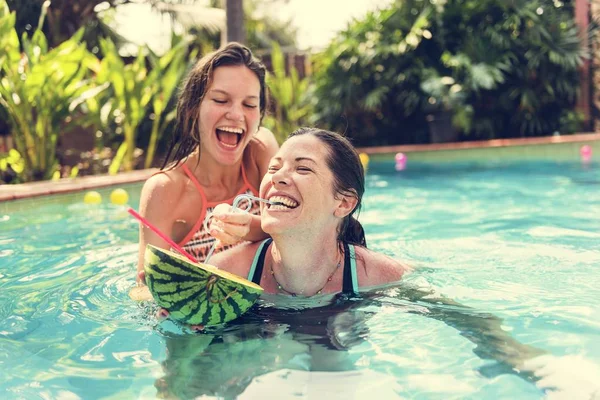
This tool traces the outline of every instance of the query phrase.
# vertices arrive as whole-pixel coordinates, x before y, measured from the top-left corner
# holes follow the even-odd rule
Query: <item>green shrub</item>
[[[315,121],[338,130],[347,130],[358,144],[424,143],[429,140],[427,115],[447,109],[453,113],[453,124],[465,138],[485,139],[503,137],[546,135],[561,130],[561,120],[574,107],[579,83],[578,68],[586,54],[582,48],[570,4],[548,0],[436,0],[399,0],[387,9],[370,13],[362,20],[356,21],[337,37],[318,58],[315,68]]]
[[[273,105],[271,112],[265,117],[264,125],[273,131],[279,143],[282,143],[292,131],[307,123],[309,117],[313,111],[311,103],[307,101],[309,80],[306,78],[300,78],[294,64],[290,65],[288,74],[286,71],[284,55],[277,43],[273,42],[272,46],[271,59],[273,74],[268,74],[267,79]]]
[[[89,79],[91,69],[97,61],[81,41],[83,30],[53,49],[49,49],[47,40],[41,28],[49,1],[44,3],[38,26],[31,36],[24,34],[20,42],[15,29],[15,13],[10,13],[5,0],[0,0],[0,103],[8,117],[16,149],[22,158],[24,167],[21,178],[24,181],[50,179],[58,169],[56,150],[57,141],[60,134],[73,126],[69,123],[76,108],[73,104],[79,104],[82,97],[90,97],[98,90]]]

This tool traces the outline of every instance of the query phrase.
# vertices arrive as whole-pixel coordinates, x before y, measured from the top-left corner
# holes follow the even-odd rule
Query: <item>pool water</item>
[[[157,321],[152,304],[134,304],[127,295],[133,285],[137,250],[137,224],[122,207],[109,204],[87,205],[82,202],[83,193],[0,203],[0,398],[23,399],[226,398],[290,398],[539,399],[550,393],[538,388],[530,375],[517,373],[501,361],[509,352],[488,330],[499,329],[510,337],[512,348],[542,350],[557,357],[578,356],[594,365],[600,365],[600,206],[600,164],[535,162],[482,164],[410,164],[407,170],[396,173],[391,162],[371,163],[367,176],[367,190],[361,217],[370,247],[413,264],[416,270],[399,285],[370,292],[363,300],[334,298],[302,300],[268,296],[237,322],[197,335],[169,321]],[[432,291],[460,304],[451,306],[421,295]],[[140,185],[125,186],[136,208]],[[106,200],[110,189],[100,190]]]

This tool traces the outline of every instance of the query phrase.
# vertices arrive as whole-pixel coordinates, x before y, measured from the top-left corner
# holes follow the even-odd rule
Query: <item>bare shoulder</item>
[[[260,245],[260,242],[254,242],[250,243],[243,243],[216,254],[211,259],[209,263],[221,269],[245,278],[247,277],[252,263],[257,250]]]
[[[173,170],[167,170],[153,175],[145,181],[142,190],[142,198],[145,195],[149,196],[167,194],[172,191],[183,190],[185,186],[185,181],[182,175]]]
[[[147,179],[143,186],[140,199],[140,210],[144,216],[148,213],[162,215],[171,210],[181,197],[186,185],[182,175],[173,170],[162,172],[154,175]]]
[[[378,253],[363,247],[356,246],[357,270],[359,281],[359,286],[363,287],[368,286],[374,286],[399,281],[406,272],[410,271],[410,267],[384,254]]]
[[[279,149],[279,146],[272,132],[262,126],[249,143],[247,148],[246,159],[247,173],[250,179],[258,185],[267,171],[269,162]]]
[[[276,152],[279,146],[275,137],[273,133],[268,129],[264,127],[260,127],[258,131],[255,136],[254,140],[257,146],[267,151],[271,151]]]
[[[263,163],[268,163],[269,161],[275,154],[279,148],[277,141],[273,133],[268,128],[261,127],[249,144],[250,152],[252,156],[260,166]]]

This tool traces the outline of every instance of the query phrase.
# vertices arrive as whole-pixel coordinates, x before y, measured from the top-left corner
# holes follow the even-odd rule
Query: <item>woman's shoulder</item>
[[[410,271],[410,267],[386,255],[368,249],[360,246],[355,246],[355,249],[358,269],[359,281],[360,286],[370,286],[379,285],[392,282],[399,281],[405,273]]]
[[[261,126],[248,145],[248,153],[252,159],[259,161],[261,160],[268,159],[267,161],[278,151],[279,146],[273,133],[268,129]]]
[[[276,153],[279,148],[279,146],[272,132],[262,126],[249,143],[246,149],[244,157],[244,163],[247,175],[250,180],[257,188],[267,171],[270,160]]]
[[[152,198],[179,197],[185,188],[187,179],[181,168],[175,168],[173,169],[163,170],[159,171],[146,180],[142,189],[142,199],[147,197]]]
[[[265,150],[275,147],[277,148],[278,144],[273,132],[268,129],[264,127],[260,127],[257,132],[254,136],[250,143],[252,145],[260,149]]]

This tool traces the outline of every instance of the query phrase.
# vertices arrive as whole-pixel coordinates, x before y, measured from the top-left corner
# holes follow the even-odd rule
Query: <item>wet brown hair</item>
[[[357,204],[350,214],[345,217],[338,229],[338,241],[366,247],[366,240],[364,230],[361,224],[353,215],[360,210],[365,189],[365,176],[364,169],[357,152],[348,139],[337,133],[316,128],[303,127],[298,129],[290,134],[288,138],[309,134],[314,136],[320,140],[328,149],[327,165],[332,172],[334,179],[333,188],[335,193],[345,196],[351,196],[357,198]]]

